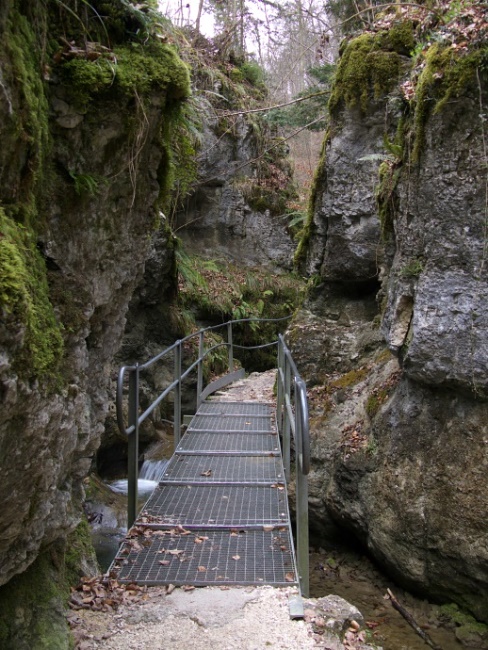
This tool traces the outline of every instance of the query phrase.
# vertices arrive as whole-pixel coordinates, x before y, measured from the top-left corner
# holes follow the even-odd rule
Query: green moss
[[[0,589],[0,647],[4,650],[14,650],[29,647],[39,650],[69,650],[69,635],[64,612],[64,605],[70,592],[64,581],[59,579],[57,550],[53,547],[48,551],[43,552],[27,571],[15,577]]]
[[[374,362],[381,365],[390,361],[395,357],[387,347],[376,354],[374,358]]]
[[[423,269],[423,261],[417,258],[413,258],[400,270],[400,274],[404,277],[411,278],[418,277],[422,273]]]
[[[83,518],[75,530],[67,538],[64,561],[65,571],[65,581],[69,586],[73,586],[77,584],[84,573],[83,568],[87,561],[93,566],[97,565],[96,557],[91,538],[91,530],[87,520]]]
[[[381,163],[378,170],[379,182],[376,191],[376,200],[378,208],[378,215],[380,220],[381,232],[384,241],[393,231],[394,216],[397,210],[397,197],[395,192],[401,169],[398,162],[387,159]]]
[[[379,401],[376,395],[373,394],[368,397],[366,402],[365,407],[366,412],[371,419],[375,416],[379,409],[380,405]]]
[[[264,70],[260,67],[258,63],[254,61],[247,61],[240,66],[240,70],[242,75],[244,79],[254,86],[263,85],[265,76]]]
[[[478,622],[474,617],[460,609],[455,603],[440,606],[440,614],[454,623],[461,629],[456,631],[456,637],[460,639],[475,634],[480,636],[484,639],[488,639],[488,625]]]
[[[451,46],[446,46],[436,42],[427,51],[425,55],[425,64],[418,80],[415,95],[412,100],[414,111],[414,128],[415,138],[412,153],[412,162],[418,163],[423,149],[425,137],[425,126],[429,116],[433,113],[442,111],[450,100],[460,97],[471,88],[476,89],[477,82],[476,71],[488,65],[488,47],[465,53],[456,50]]]
[[[307,255],[311,239],[315,229],[314,220],[314,216],[319,192],[323,192],[325,178],[327,145],[328,145],[331,135],[330,131],[327,131],[323,141],[319,160],[311,187],[304,226],[299,236],[299,241],[294,256],[294,264],[295,268],[299,268],[305,262]]]
[[[235,67],[229,71],[229,77],[233,83],[242,83],[244,80],[244,74],[239,68]]]
[[[47,283],[45,263],[35,246],[32,233],[6,216],[4,210],[0,208],[0,313],[11,329],[21,334],[20,347],[14,362],[17,372],[25,377],[51,378],[56,377],[63,352],[63,344],[60,325],[57,323],[49,297],[49,291]]]
[[[378,412],[381,407],[387,400],[389,396],[389,392],[388,388],[384,387],[375,388],[368,397],[365,404],[365,409],[368,416],[373,419]]]
[[[413,46],[413,31],[411,23],[401,23],[394,26],[388,31],[382,31],[377,34],[363,34],[349,42],[344,49],[337,68],[329,102],[329,108],[331,115],[336,115],[342,106],[353,107],[358,107],[365,113],[372,100],[378,100],[390,91],[398,78],[402,67],[402,56],[409,53]]]
[[[81,109],[85,109],[91,100],[97,95],[105,93],[120,93],[131,98],[135,96],[143,97],[154,91],[164,92],[166,99],[180,99],[190,96],[190,81],[189,70],[169,45],[152,43],[146,47],[122,46],[114,48],[114,58],[100,57],[95,61],[79,58],[72,59],[60,66],[59,72],[70,94],[70,100]]]
[[[28,140],[30,147],[31,167],[36,175],[41,173],[44,159],[49,140],[48,119],[48,103],[45,95],[43,82],[40,73],[40,62],[38,56],[38,47],[35,35],[26,17],[15,11],[11,11],[8,25],[9,31],[6,42],[6,48],[13,67],[13,73],[21,93],[21,107],[17,117],[17,127],[19,136]]]
[[[351,387],[357,384],[365,379],[369,373],[369,369],[366,367],[361,367],[357,369],[352,370],[338,378],[329,382],[328,387],[334,389],[342,389]]]
[[[304,286],[302,280],[291,274],[283,274],[275,275],[264,271],[260,268],[253,269],[221,261],[190,257],[181,250],[177,253],[180,279],[179,305],[182,311],[190,310],[197,320],[217,324],[231,319],[254,318],[263,318],[274,319],[289,316],[302,303]],[[288,321],[242,324],[234,327],[234,343],[245,346],[256,346],[276,340],[278,333],[283,331]],[[273,347],[265,350],[239,351],[236,355],[247,370],[265,370],[276,365],[276,351]]]
[[[386,50],[391,50],[402,55],[410,56],[415,44],[414,26],[410,20],[394,23],[388,31],[383,31],[379,33],[380,48],[381,47]]]
[[[181,60],[174,49],[168,45],[153,43],[142,51],[127,47],[119,47],[114,50],[117,59],[116,82],[118,86],[128,94],[132,95],[136,91],[140,94],[146,94],[157,88],[165,90],[167,99],[182,99],[190,95],[190,80],[189,69]]]

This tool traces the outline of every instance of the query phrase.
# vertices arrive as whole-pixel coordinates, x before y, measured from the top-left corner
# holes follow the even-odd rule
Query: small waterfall
[[[152,481],[159,481],[168,463],[168,460],[164,459],[162,460],[144,460],[144,461],[139,473],[139,478]]]
[[[145,460],[139,472],[138,485],[138,492],[141,498],[147,498],[155,488],[163,473],[169,461],[165,459],[163,460]],[[120,480],[113,481],[107,485],[114,491],[123,494],[127,494],[128,490],[128,483],[127,479],[122,479]]]

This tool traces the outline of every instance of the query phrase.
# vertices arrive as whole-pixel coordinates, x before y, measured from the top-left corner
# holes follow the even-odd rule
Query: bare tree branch
[[[314,97],[321,96],[328,94],[330,90],[326,90],[315,93],[286,102],[268,107],[261,108],[255,109],[244,110],[228,113],[219,113],[219,117],[230,117],[234,116],[254,113],[265,112],[276,109],[299,103],[305,101]]]
[[[286,137],[282,138],[276,143],[266,149],[258,156],[251,160],[247,161],[235,169],[234,173],[247,166],[261,159],[268,153],[277,147],[282,145],[282,143],[287,141],[291,139],[306,129],[312,126],[321,120],[325,118],[325,115],[321,115],[306,125],[298,129]]]

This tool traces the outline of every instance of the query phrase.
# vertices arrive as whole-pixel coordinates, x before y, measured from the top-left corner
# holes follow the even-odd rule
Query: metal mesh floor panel
[[[148,500],[140,517],[129,533],[110,569],[120,582],[148,585],[165,584],[205,586],[215,584],[259,585],[264,584],[279,586],[298,584],[289,523],[289,514],[279,439],[275,432],[271,416],[273,409],[270,405],[260,403],[207,401],[202,404],[161,477],[159,485]]]
[[[268,404],[238,402],[228,402],[208,401],[200,404],[198,411],[199,414],[227,415],[264,415],[268,416],[272,413],[272,409]]]
[[[281,458],[268,456],[246,456],[242,457],[224,456],[203,456],[181,455],[172,457],[161,479],[163,481],[206,482],[210,483],[223,482],[229,483],[250,482],[273,482],[278,479],[282,480],[283,474]]]
[[[200,525],[243,526],[256,524],[269,525],[284,525],[287,521],[287,504],[284,490],[271,487],[239,486],[207,486],[165,485],[157,487],[143,509],[142,516],[148,515],[157,518],[151,525]]]
[[[204,586],[214,584],[253,584],[285,585],[298,584],[288,528],[270,531],[193,531],[187,535],[175,535],[168,531],[155,531],[124,543],[114,563],[114,568],[118,569],[118,581],[125,583],[134,582],[147,585],[166,584]]]
[[[278,440],[277,435],[256,433],[248,434],[241,433],[235,434],[226,434],[206,432],[207,433],[197,433],[192,431],[186,433],[178,447],[178,451],[196,450],[203,451],[215,451],[258,452],[260,451],[264,453],[274,451],[279,451]]]
[[[191,422],[188,431],[199,430],[197,431],[244,432],[252,431],[263,432],[271,431],[271,419],[266,417],[255,417],[250,415],[244,416],[207,415],[202,417],[196,414]]]

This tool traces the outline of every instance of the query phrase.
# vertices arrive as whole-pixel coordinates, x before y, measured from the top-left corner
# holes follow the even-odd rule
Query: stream
[[[89,510],[94,518],[91,524],[92,528],[92,540],[100,567],[103,572],[107,571],[118,550],[119,546],[127,531],[127,504],[128,482],[126,478],[99,483],[99,488],[95,497],[88,501]],[[140,469],[138,483],[139,510],[141,509],[157,485],[159,479],[166,467],[168,460],[145,460]]]
[[[394,584],[365,556],[356,550],[333,547],[312,550],[310,557],[310,596],[316,598],[332,594],[338,595],[357,607],[362,613],[369,632],[368,644],[376,644],[386,650],[424,650],[430,648],[394,608],[385,596],[389,587],[403,607],[410,613],[418,624],[442,650],[480,649],[488,647],[476,634],[472,637],[473,645],[461,644],[456,637],[456,630],[460,630],[438,606],[415,597]]]

